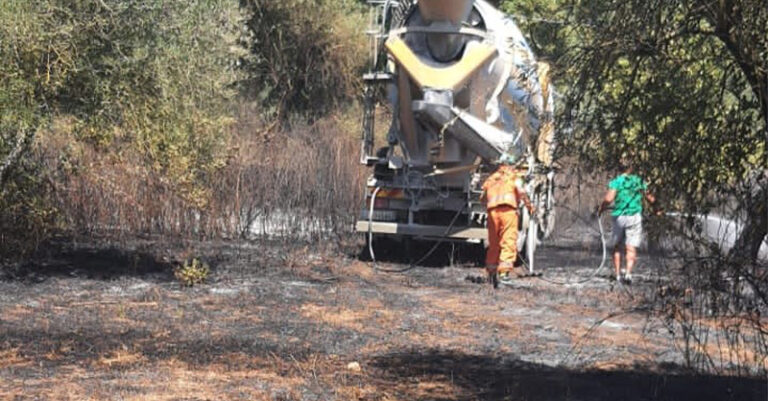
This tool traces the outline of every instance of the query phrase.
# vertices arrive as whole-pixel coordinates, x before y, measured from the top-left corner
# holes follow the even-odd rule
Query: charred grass
[[[417,268],[404,274],[376,274],[366,262],[313,248],[244,242],[201,246],[197,251],[215,262],[210,283],[184,289],[167,274],[173,259],[140,245],[135,247],[138,257],[108,249],[73,249],[36,270],[33,278],[8,276],[0,283],[0,399],[90,400],[360,400],[463,399],[582,400],[605,399],[646,400],[710,399],[715,400],[763,400],[767,394],[764,380],[696,375],[681,368],[670,336],[633,310],[633,300],[601,278],[585,286],[560,286],[533,279],[521,279],[513,285],[497,290],[465,280],[466,276],[483,274],[472,267]],[[104,274],[89,274],[88,263],[103,263],[93,268]],[[642,283],[630,291],[644,292]]]

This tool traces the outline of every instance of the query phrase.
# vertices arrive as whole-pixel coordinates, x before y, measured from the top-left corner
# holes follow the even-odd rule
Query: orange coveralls
[[[487,178],[482,187],[487,205],[488,217],[487,223],[488,233],[488,247],[486,257],[486,269],[493,273],[497,268],[500,273],[512,270],[517,257],[518,213],[518,206],[521,196],[516,184],[517,174],[511,166],[501,166]]]

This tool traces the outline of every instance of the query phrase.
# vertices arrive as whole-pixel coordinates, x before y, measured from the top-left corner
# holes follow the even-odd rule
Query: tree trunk
[[[747,193],[743,202],[746,215],[746,222],[731,252],[731,256],[743,260],[751,262],[757,261],[759,255],[759,251],[768,234],[768,170],[757,171],[748,181]]]
[[[710,23],[714,25],[716,35],[723,43],[743,72],[760,106],[760,110],[763,118],[764,142],[762,169],[757,170],[747,181],[746,195],[743,203],[746,221],[744,228],[736,242],[730,255],[743,260],[756,261],[762,244],[768,234],[768,69],[768,64],[762,54],[766,45],[764,33],[760,28],[760,18],[765,18],[765,14],[755,14],[758,10],[764,12],[764,10],[738,7],[731,0],[721,0],[709,15]],[[750,25],[743,25],[745,14],[755,19],[753,28],[758,32],[749,29]]]
[[[12,166],[16,163],[23,153],[29,138],[31,137],[31,134],[21,131],[17,136],[15,145],[14,147],[0,164],[0,187],[4,186],[5,183]]]

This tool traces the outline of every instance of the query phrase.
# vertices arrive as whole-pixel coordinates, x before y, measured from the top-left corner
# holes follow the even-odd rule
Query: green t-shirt
[[[647,186],[639,176],[631,174],[622,174],[610,181],[608,188],[616,191],[616,196],[614,202],[613,216],[623,216],[640,214],[642,211],[642,192],[646,190]]]

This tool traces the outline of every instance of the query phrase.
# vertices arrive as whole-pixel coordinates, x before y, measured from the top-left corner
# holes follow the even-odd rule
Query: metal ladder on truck
[[[388,37],[391,26],[396,17],[403,17],[414,3],[410,0],[368,0],[367,2],[370,7],[369,16],[369,26],[366,33],[369,38],[369,58],[371,62],[369,71],[363,75],[364,87],[364,109],[361,145],[361,154],[360,163],[370,166],[378,162],[378,157],[374,153],[374,146],[375,106],[377,89],[393,80],[393,74],[386,69],[388,60],[384,51],[383,45]]]

